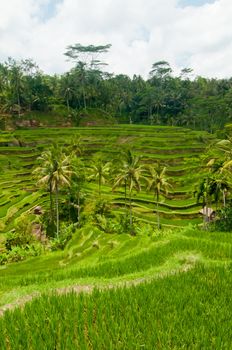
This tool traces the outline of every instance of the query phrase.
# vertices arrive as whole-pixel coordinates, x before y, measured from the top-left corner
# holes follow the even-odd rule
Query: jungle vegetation
[[[176,75],[167,61],[162,60],[153,64],[147,79],[135,74],[132,78],[124,74],[114,74],[107,71],[107,64],[103,61],[104,55],[110,48],[111,44],[99,46],[75,44],[68,46],[64,54],[66,58],[73,62],[73,66],[69,71],[62,74],[49,75],[42,72],[34,61],[30,59],[17,60],[10,58],[5,62],[0,63],[0,107],[3,129],[9,115],[19,118],[29,114],[33,116],[37,113],[51,113],[60,114],[74,125],[78,126],[83,115],[93,109],[97,109],[115,118],[118,123],[140,123],[153,125],[171,125],[182,126],[214,132],[222,128],[227,123],[231,121],[232,113],[231,97],[232,93],[232,79],[211,79],[198,76],[194,78],[191,68],[183,67],[180,74]]]

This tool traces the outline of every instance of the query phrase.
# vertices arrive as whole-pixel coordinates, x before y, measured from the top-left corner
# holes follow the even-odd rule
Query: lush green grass
[[[0,320],[0,333],[4,335],[0,340],[0,349],[55,349],[141,349],[230,349],[232,341],[231,330],[232,305],[230,288],[232,281],[232,264],[224,268],[220,266],[208,267],[198,264],[193,270],[161,279],[152,281],[146,284],[127,288],[120,288],[100,292],[96,290],[90,295],[77,295],[73,293],[61,296],[44,296],[26,305],[23,311],[17,310],[5,314],[4,318]]]
[[[7,311],[0,320],[0,344],[0,349],[141,349],[230,349],[231,339],[230,331],[231,327],[232,239],[232,234],[201,231],[191,227],[160,231],[143,226],[140,233],[134,237],[124,234],[105,234],[90,225],[76,232],[64,251],[51,253],[19,263],[10,264],[0,269],[0,306],[9,304],[9,308],[21,305],[38,293],[42,292],[43,296],[25,305],[22,310]],[[77,295],[82,291],[90,291],[90,295],[83,294]]]
[[[150,276],[158,271],[180,267],[193,258],[208,264],[221,261],[226,263],[232,261],[232,238],[224,234],[212,234],[195,230],[196,229],[154,231],[152,235],[150,230],[145,224],[136,238],[129,235],[105,234],[92,226],[88,226],[78,231],[63,252],[51,253],[19,263],[10,264],[1,269],[0,280],[0,305],[5,303],[14,301],[16,297],[36,291],[77,283],[108,283],[113,280],[128,279],[144,276]]]
[[[173,186],[168,196],[161,196],[159,208],[162,225],[173,229],[156,230],[156,203],[152,193],[147,193],[145,186],[140,193],[133,193],[133,213],[138,222],[142,223],[137,230],[138,234],[134,237],[126,234],[106,234],[90,224],[76,231],[64,251],[48,252],[41,256],[0,267],[0,316],[3,308],[13,308],[18,305],[25,308],[6,312],[0,319],[0,349],[161,349],[230,349],[232,342],[230,333],[231,325],[232,237],[229,233],[211,233],[187,226],[186,228],[172,228],[202,221],[198,214],[199,208],[193,195],[194,186],[204,174],[199,153],[213,137],[207,134],[174,127],[116,126],[111,127],[25,130],[0,134],[0,184],[1,188],[0,201],[0,244],[6,231],[13,228],[15,219],[35,205],[41,203],[45,208],[48,204],[48,196],[39,191],[35,191],[34,180],[31,175],[36,156],[53,141],[68,145],[74,134],[81,134],[85,148],[84,159],[88,162],[91,155],[100,151],[109,159],[118,152],[116,147],[129,143],[133,150],[141,156],[144,163],[151,163],[158,159],[167,165]],[[110,183],[102,187],[103,196],[113,203],[115,213],[124,213],[124,197],[122,188],[112,193]],[[89,183],[84,186],[90,200],[97,196],[97,184]],[[24,305],[34,295],[41,297]],[[83,290],[92,293],[78,295]],[[147,223],[155,224],[152,229]],[[17,145],[17,139],[22,143]]]
[[[159,208],[162,225],[184,226],[189,223],[200,223],[199,208],[193,195],[196,185],[205,172],[201,167],[200,155],[213,137],[205,132],[198,132],[176,127],[125,125],[117,125],[107,127],[51,128],[47,129],[19,130],[10,133],[4,132],[0,133],[0,166],[2,173],[0,180],[1,191],[3,195],[0,199],[0,232],[5,233],[13,227],[15,219],[26,210],[35,205],[44,202],[41,192],[36,199],[31,192],[35,190],[35,179],[30,175],[37,156],[54,141],[66,146],[74,135],[81,135],[84,147],[83,158],[88,164],[91,156],[98,152],[102,152],[109,161],[118,153],[118,148],[124,145],[130,145],[133,151],[142,157],[141,162],[152,164],[158,160],[167,166],[168,175],[173,186],[168,196],[162,197]],[[147,193],[144,185],[142,193],[133,193],[134,215],[151,222],[156,222],[156,215],[152,210],[154,203],[153,193]],[[119,200],[118,190],[112,193],[110,184],[103,187],[104,195],[116,205],[115,211],[119,205],[123,208],[123,193]],[[96,196],[97,188],[96,184],[87,184],[86,189],[90,200]]]

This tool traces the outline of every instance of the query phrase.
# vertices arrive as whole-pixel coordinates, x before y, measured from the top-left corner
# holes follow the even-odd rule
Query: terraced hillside
[[[183,128],[154,126],[133,126],[124,125],[109,127],[48,129],[18,130],[11,133],[1,132],[0,137],[0,186],[1,190],[0,197],[0,232],[4,233],[13,227],[15,219],[26,211],[30,212],[32,206],[40,205],[44,206],[48,205],[48,196],[44,193],[35,188],[35,182],[31,174],[36,158],[54,141],[64,145],[68,144],[75,134],[81,136],[85,151],[83,157],[86,162],[97,152],[105,153],[105,157],[111,160],[113,156],[117,154],[120,147],[126,144],[130,146],[134,153],[140,155],[143,163],[152,163],[158,161],[167,166],[167,173],[173,186],[168,195],[161,198],[159,209],[161,217],[161,224],[166,225],[183,226],[189,223],[200,223],[201,219],[198,213],[200,207],[193,195],[195,185],[204,172],[201,166],[200,157],[213,136],[206,133],[188,130]],[[155,206],[154,197],[143,188],[142,192],[133,194],[133,213],[140,220],[147,222],[156,222]],[[115,210],[122,211],[124,206],[123,190],[119,190],[112,193],[110,184],[103,187],[104,195],[112,200],[115,206]],[[86,189],[90,196],[96,196],[97,186],[93,183],[89,183]]]
[[[49,254],[19,263],[9,265],[0,270],[0,335],[0,349],[26,349],[130,349],[229,349],[232,341],[231,332],[231,290],[232,242],[231,235],[227,233],[211,233],[188,228],[159,231],[154,231],[151,235],[139,234],[135,237],[128,235],[104,234],[94,227],[89,226],[77,231],[64,251]],[[24,308],[14,310],[18,305]]]

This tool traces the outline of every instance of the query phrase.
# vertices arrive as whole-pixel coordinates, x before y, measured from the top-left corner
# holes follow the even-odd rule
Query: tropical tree
[[[72,60],[76,63],[75,71],[77,72],[81,87],[82,91],[82,95],[84,108],[86,111],[87,105],[86,87],[89,74],[92,73],[100,72],[99,67],[106,64],[98,60],[98,55],[108,52],[111,46],[110,44],[104,45],[97,45],[99,46],[91,45],[82,45],[79,43],[68,46],[66,52],[63,54]]]
[[[59,238],[59,191],[61,186],[70,186],[70,178],[73,172],[70,161],[70,157],[64,154],[58,146],[54,145],[50,150],[44,151],[38,159],[39,165],[40,166],[36,167],[33,173],[39,178],[38,185],[46,186],[49,190],[50,196],[50,206],[51,216],[53,220],[53,201],[52,194],[55,193],[56,219],[56,234]]]
[[[69,215],[72,219],[77,221],[79,226],[80,226],[80,222],[81,204],[83,203],[85,195],[83,191],[83,186],[85,182],[86,178],[86,174],[85,167],[83,163],[80,159],[81,158],[74,157],[71,159],[72,167],[71,184],[69,188]]]
[[[229,190],[231,186],[231,179],[232,173],[231,175],[232,165],[232,138],[229,137],[228,139],[222,140],[216,143],[215,147],[213,149],[213,154],[207,164],[207,167],[209,167],[212,174],[210,181],[212,190],[217,204],[221,194],[223,199],[223,206],[226,207],[226,194]]]
[[[160,222],[159,207],[159,203],[161,192],[165,192],[166,195],[171,185],[169,182],[168,178],[166,175],[166,166],[162,167],[158,162],[155,166],[149,166],[148,168],[149,172],[148,177],[148,190],[152,190],[154,194],[154,197],[156,201],[156,205],[157,225],[159,230],[160,228]]]
[[[125,200],[125,207],[127,200],[127,189],[129,193],[129,202],[130,222],[130,227],[132,228],[133,221],[132,214],[132,192],[134,188],[139,192],[141,188],[141,184],[140,180],[143,178],[144,166],[140,164],[140,158],[132,154],[131,150],[127,150],[122,153],[123,160],[121,161],[121,165],[117,172],[118,173],[114,181],[113,190],[119,186],[124,186]]]
[[[89,173],[88,180],[94,180],[98,182],[98,193],[101,198],[101,186],[104,185],[109,177],[110,172],[111,164],[110,162],[105,162],[99,157],[98,156],[94,162],[93,160],[93,162],[89,169],[90,175]]]
[[[212,195],[213,196],[217,206],[221,198],[222,198],[223,206],[226,207],[226,192],[227,194],[230,188],[230,185],[227,178],[226,177],[223,173],[215,175],[210,179],[211,196]]]
[[[155,62],[152,66],[152,68],[149,74],[150,74],[151,79],[154,78],[162,80],[165,79],[171,75],[172,71],[172,70],[168,62],[166,61],[157,61],[159,62]]]
[[[201,181],[198,187],[197,191],[195,191],[195,193],[197,196],[197,204],[202,198],[202,204],[203,210],[205,207],[205,215],[203,212],[205,227],[208,221],[209,221],[210,215],[209,209],[211,205],[213,191],[212,190],[212,181],[209,175],[203,179]]]
[[[21,112],[21,99],[22,91],[24,87],[23,72],[22,64],[11,58],[8,58],[6,65],[8,73],[9,85],[10,89],[9,90],[8,105],[10,99],[11,103],[12,109],[17,110],[18,115],[20,118]]]
[[[83,153],[83,147],[82,140],[80,136],[81,135],[74,135],[76,136],[72,137],[71,141],[67,148],[67,151],[69,155],[73,158],[80,157]]]

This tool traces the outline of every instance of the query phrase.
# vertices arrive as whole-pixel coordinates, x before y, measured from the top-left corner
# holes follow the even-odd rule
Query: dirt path
[[[110,289],[123,287],[128,288],[132,286],[136,286],[146,282],[150,282],[155,279],[164,278],[168,276],[186,272],[194,267],[194,262],[185,264],[178,268],[168,271],[157,273],[151,276],[142,278],[138,278],[130,280],[121,281],[117,283],[113,284],[110,283],[106,285],[74,285],[66,287],[52,289],[47,291],[46,295],[53,294],[61,295],[66,294],[73,292],[77,294],[84,293],[89,294],[96,288],[102,291]],[[18,307],[23,308],[25,304],[31,301],[36,298],[40,297],[44,293],[36,292],[36,291],[32,293],[19,298],[14,302],[5,305],[0,308],[0,317],[2,317],[7,310],[12,310]]]

